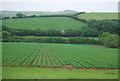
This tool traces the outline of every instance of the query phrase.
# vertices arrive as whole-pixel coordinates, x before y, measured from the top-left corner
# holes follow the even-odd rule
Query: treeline
[[[53,14],[43,15],[37,16],[39,15],[33,15],[27,16],[22,13],[16,13],[16,16],[10,17],[4,17],[1,19],[5,19],[16,18],[23,18],[36,17],[69,17],[73,16],[72,17],[80,14],[84,14],[86,12],[78,12],[80,13],[72,14],[74,15],[64,14]]]
[[[117,48],[119,47],[119,43],[118,38],[120,37],[116,34],[112,34],[108,32],[106,32],[102,33],[99,37],[96,38],[92,37],[69,37],[65,38],[59,37],[55,38],[57,37],[47,37],[43,38],[45,37],[38,38],[34,37],[35,38],[29,38],[28,36],[28,38],[20,36],[11,36],[11,35],[10,33],[6,31],[2,31],[3,37],[2,41],[5,42],[29,42],[44,43],[57,43],[72,44],[90,44],[105,45],[107,47],[113,48]]]
[[[72,17],[69,15],[59,14],[61,15],[57,14],[59,15],[44,15],[38,16],[34,15],[26,16],[14,16],[10,18],[11,17],[3,17],[2,20],[7,19],[11,19],[24,18],[32,18],[37,17],[35,18],[40,17]]]
[[[104,20],[90,20],[86,23],[88,23],[88,27],[95,30],[100,32],[100,34],[104,32],[109,32],[113,34],[119,34],[120,26],[120,22],[118,21]]]
[[[85,19],[81,19],[76,16],[77,15],[86,13],[84,12],[80,12],[73,15],[61,14],[45,15],[39,15],[41,16],[33,15],[27,16],[21,13],[17,13],[16,16],[10,17],[12,18],[8,17],[3,17],[2,20],[8,19],[12,19],[23,18],[33,18],[46,17],[69,17],[78,21],[86,23],[86,20]]]
[[[87,38],[83,37],[76,37],[66,38],[68,39],[60,37],[54,38],[55,37],[50,38],[52,37],[42,38],[28,38],[17,36],[10,36],[8,37],[3,37],[3,40],[1,41],[6,42],[30,42],[43,43],[57,43],[70,44],[97,44],[102,45],[102,43],[99,39],[93,38],[89,38],[85,37]]]

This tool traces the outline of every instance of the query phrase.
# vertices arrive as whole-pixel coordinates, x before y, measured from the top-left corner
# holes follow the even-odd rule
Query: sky
[[[70,10],[82,11],[89,12],[117,12],[118,10],[118,1],[120,0],[2,0],[2,10],[17,11],[54,11],[52,12],[57,11],[61,11],[69,9]]]

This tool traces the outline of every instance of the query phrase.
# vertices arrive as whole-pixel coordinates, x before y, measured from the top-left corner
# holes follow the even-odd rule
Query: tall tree
[[[17,13],[16,16],[16,17],[20,18],[25,17],[25,15],[21,13]]]

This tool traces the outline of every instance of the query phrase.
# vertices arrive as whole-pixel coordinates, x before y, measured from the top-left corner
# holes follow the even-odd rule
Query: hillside
[[[76,16],[80,18],[80,19],[84,19],[88,20],[93,19],[99,20],[112,19],[118,19],[118,13],[106,12],[95,12],[91,13],[87,13],[78,15]]]
[[[23,18],[13,19],[3,20],[3,25],[9,27],[7,28],[18,29],[38,29],[45,30],[54,29],[61,30],[72,29],[76,29],[76,30],[81,28],[82,27],[88,25],[86,24],[81,22],[73,19],[72,18],[64,17],[41,17],[39,18]]]

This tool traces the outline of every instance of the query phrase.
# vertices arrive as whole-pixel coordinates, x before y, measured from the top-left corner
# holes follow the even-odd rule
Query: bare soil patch
[[[77,68],[71,65],[64,65],[66,66],[62,66],[61,68],[71,69],[75,69]]]

